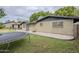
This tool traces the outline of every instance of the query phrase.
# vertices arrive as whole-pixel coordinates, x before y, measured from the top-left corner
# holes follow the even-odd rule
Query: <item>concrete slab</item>
[[[38,32],[30,32],[32,31],[28,32],[33,34],[45,36],[54,38],[66,40],[70,40],[74,39],[74,36],[70,36],[57,34],[46,33]]]

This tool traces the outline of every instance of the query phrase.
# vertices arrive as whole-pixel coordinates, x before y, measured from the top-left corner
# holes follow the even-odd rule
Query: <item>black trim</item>
[[[56,18],[63,19],[67,19],[76,20],[73,22],[79,21],[79,17],[75,16],[47,16],[42,18],[37,20],[36,22],[39,22],[48,18]]]

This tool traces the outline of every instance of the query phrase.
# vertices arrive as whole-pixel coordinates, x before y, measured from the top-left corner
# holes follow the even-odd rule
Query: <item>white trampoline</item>
[[[4,33],[1,35],[0,36],[0,44],[10,43],[11,42],[22,39],[24,37],[28,34],[24,32],[12,32],[10,33]]]

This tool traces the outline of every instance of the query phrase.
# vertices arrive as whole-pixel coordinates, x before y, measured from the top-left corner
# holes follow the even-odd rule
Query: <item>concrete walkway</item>
[[[46,33],[38,32],[30,32],[32,31],[28,32],[33,34],[45,36],[55,38],[66,40],[70,40],[74,39],[74,36],[69,36],[57,34]]]
[[[70,36],[58,34],[53,34],[49,33],[37,32],[28,31],[20,30],[15,30],[18,32],[22,32],[34,34],[44,36],[55,38],[65,40],[70,40],[74,39],[74,36]]]
[[[23,32],[27,33],[29,31],[21,30],[16,30],[16,32]]]

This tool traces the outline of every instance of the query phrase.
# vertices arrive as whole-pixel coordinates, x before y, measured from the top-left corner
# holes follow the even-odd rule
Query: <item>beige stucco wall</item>
[[[18,29],[18,24],[15,24],[14,27],[14,29]]]
[[[5,28],[9,28],[13,29],[12,25],[14,25],[14,28],[17,29],[18,28],[18,24],[12,23],[7,23],[6,25],[5,23]]]
[[[32,25],[30,26],[30,31],[34,31],[34,30],[39,32],[48,32],[48,33],[64,34],[64,35],[73,35],[73,20],[68,20],[68,19],[61,19],[61,21],[63,21],[63,28],[56,28],[52,26],[52,24],[54,21],[60,21],[60,20],[50,20],[50,21],[48,21],[46,20],[46,21],[42,21],[37,23],[38,23],[34,26],[34,25]],[[40,26],[40,23],[43,23],[43,26]],[[49,20],[49,19],[48,19]]]
[[[29,24],[29,31],[36,31],[35,25],[36,26],[35,24],[31,24],[30,26]]]
[[[35,29],[36,31],[43,32],[51,32],[52,30],[51,26],[51,22],[40,22],[36,24]],[[40,26],[40,23],[43,23],[43,26]]]
[[[52,33],[56,33],[69,35],[73,35],[73,20],[63,20],[63,28],[52,28]]]
[[[26,23],[25,23],[21,25],[22,29],[22,30],[26,30],[26,26],[27,28]]]
[[[29,27],[28,24],[24,23],[21,25],[20,26],[21,30],[29,31]]]
[[[4,24],[6,28],[11,28],[13,23],[6,23],[8,24]]]

